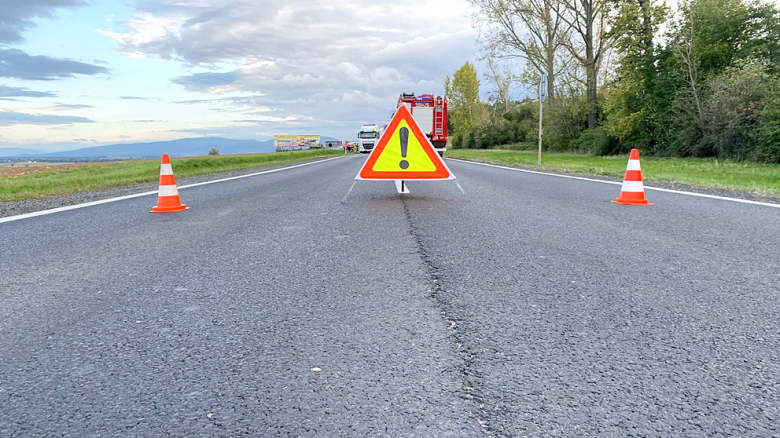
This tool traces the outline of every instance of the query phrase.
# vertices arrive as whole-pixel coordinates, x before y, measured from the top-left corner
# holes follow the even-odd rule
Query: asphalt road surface
[[[350,156],[299,168],[180,191],[191,211],[160,216],[146,213],[156,200],[149,196],[0,224],[0,435],[95,435],[410,436],[780,436],[780,209],[660,192],[648,192],[653,208],[612,205],[620,186],[525,173],[451,161],[447,162],[468,194],[465,198],[453,182],[409,183],[411,195],[398,195],[391,182],[358,182],[346,204],[339,204],[365,157]]]

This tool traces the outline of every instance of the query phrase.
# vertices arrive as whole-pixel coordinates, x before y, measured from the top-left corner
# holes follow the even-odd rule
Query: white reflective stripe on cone
[[[162,197],[173,196],[178,196],[178,191],[176,186],[174,185],[167,185],[163,186],[160,186],[159,189],[158,195]]]
[[[172,167],[171,164],[161,164],[161,168],[160,175],[173,175]]]
[[[640,161],[638,160],[629,160],[628,163],[627,170],[641,170],[640,165]]]
[[[624,192],[642,192],[644,191],[643,186],[643,182],[641,181],[624,181],[621,190]]]

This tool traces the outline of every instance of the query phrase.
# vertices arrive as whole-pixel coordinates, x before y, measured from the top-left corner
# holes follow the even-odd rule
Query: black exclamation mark
[[[401,154],[404,159],[407,155],[409,130],[405,127],[400,129],[400,138]],[[409,166],[409,162],[406,160],[401,160],[399,164],[400,168],[406,170]]]

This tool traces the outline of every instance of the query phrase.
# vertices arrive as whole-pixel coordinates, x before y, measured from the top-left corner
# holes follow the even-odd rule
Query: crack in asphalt
[[[448,315],[447,310],[451,305],[444,296],[445,291],[441,283],[439,270],[425,246],[421,234],[417,228],[406,200],[401,199],[411,235],[416,243],[417,253],[425,267],[431,285],[430,296],[438,310],[441,317],[446,322],[456,355],[460,357],[462,363],[457,371],[463,381],[461,398],[475,405],[477,412],[475,418],[482,430],[490,436],[495,436],[488,414],[484,407],[484,399],[479,390],[480,375],[473,368],[477,352],[470,351],[465,345],[459,330],[460,319]]]

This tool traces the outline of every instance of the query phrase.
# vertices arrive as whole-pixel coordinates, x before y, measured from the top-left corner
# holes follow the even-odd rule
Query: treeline
[[[480,100],[480,81],[473,64],[467,63],[446,80],[445,87],[450,103],[452,147],[489,148],[505,145],[532,148],[538,136],[538,100],[511,100],[512,86],[524,84],[535,91],[541,74],[548,76],[548,98],[544,105],[544,146],[547,150],[587,152],[600,155],[623,153],[634,147],[652,155],[712,157],[780,163],[780,12],[773,4],[741,0],[687,0],[674,10],[648,0],[472,0],[481,27],[488,71],[483,77],[490,90],[488,102]],[[525,58],[526,70],[517,74],[500,65],[502,57],[515,56]]]

